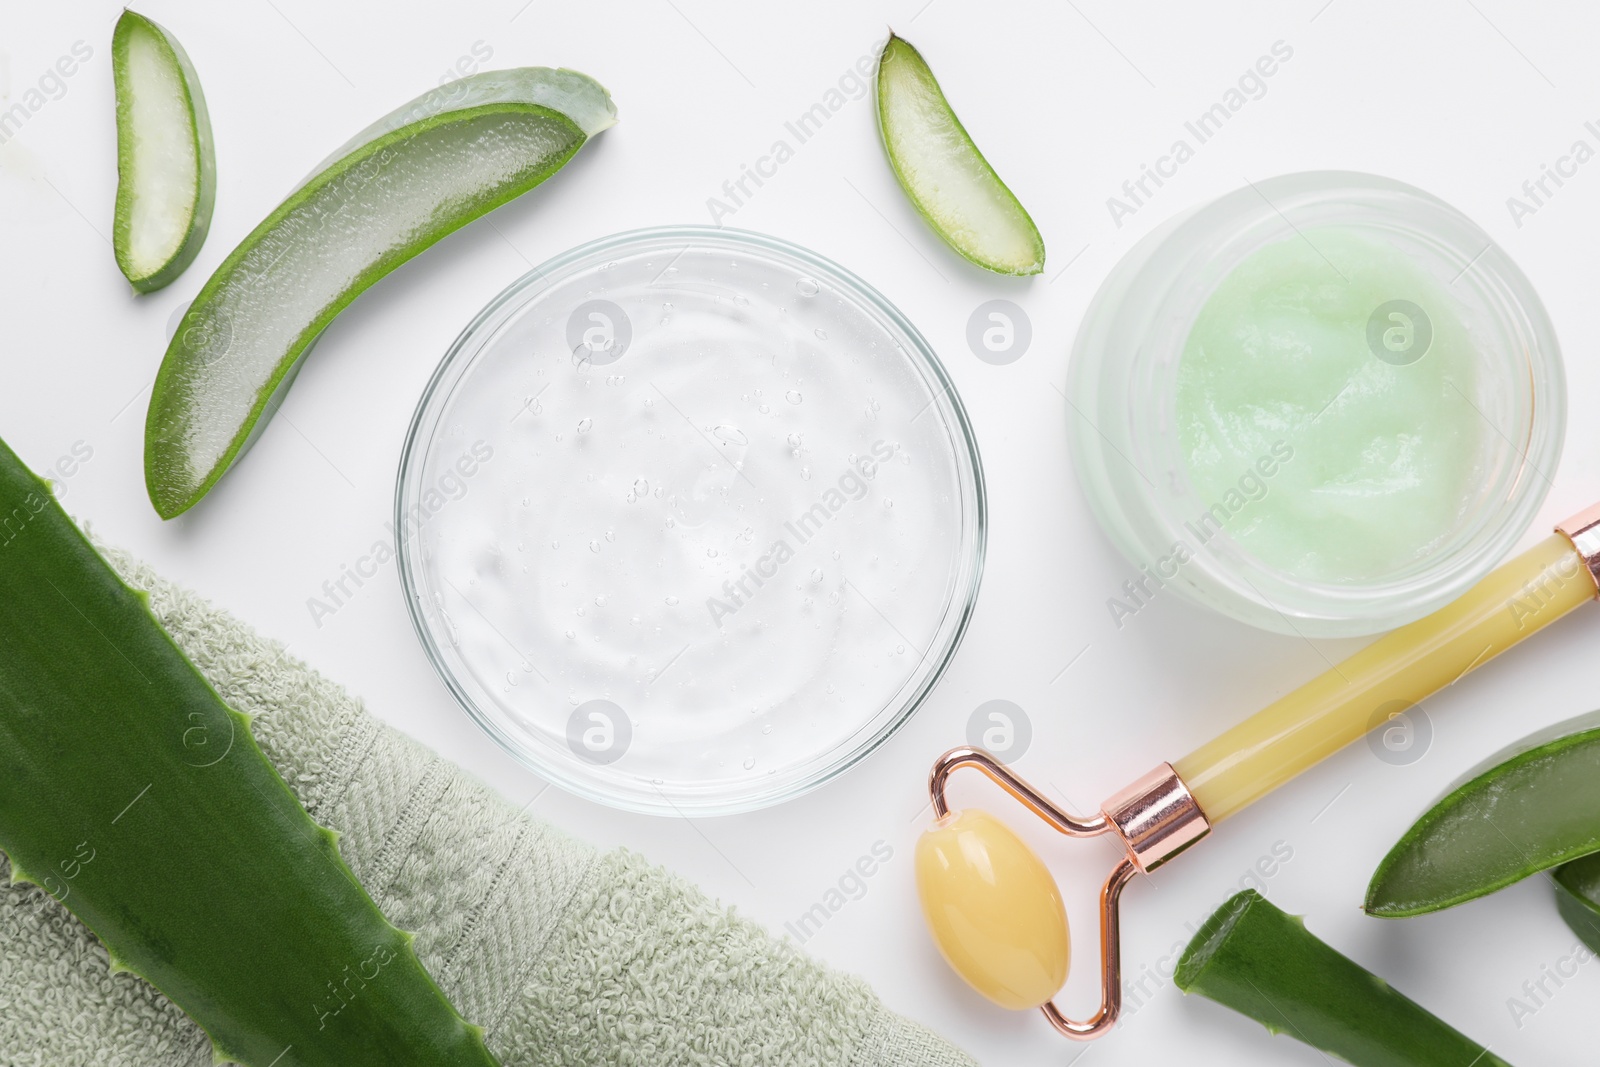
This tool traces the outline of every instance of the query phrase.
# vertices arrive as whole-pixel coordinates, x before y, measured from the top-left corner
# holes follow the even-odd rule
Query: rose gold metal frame
[[[1560,522],[1555,529],[1572,543],[1600,592],[1600,502]]]
[[[1114,1027],[1121,1011],[1120,895],[1135,873],[1150,872],[1209,833],[1210,823],[1172,766],[1164,763],[1108,800],[1099,814],[1081,819],[1057,807],[990,753],[978,748],[963,747],[950,750],[936,761],[929,776],[929,790],[936,818],[950,814],[945,790],[951,773],[963,767],[976,768],[1060,833],[1072,838],[1087,838],[1112,833],[1119,837],[1127,854],[1115,865],[1100,893],[1101,1005],[1094,1015],[1082,1022],[1069,1019],[1049,1000],[1040,1009],[1056,1031],[1073,1040],[1086,1041],[1100,1037]]]

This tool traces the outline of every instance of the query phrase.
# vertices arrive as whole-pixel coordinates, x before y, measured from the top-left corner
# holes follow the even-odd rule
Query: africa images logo
[[[852,457],[850,466],[803,512],[783,524],[783,528],[795,544],[785,537],[778,537],[755,563],[744,567],[738,578],[724,581],[720,596],[707,597],[706,604],[713,625],[720,628],[723,619],[736,613],[795,556],[795,545],[806,545],[850,503],[859,501],[867,495],[880,465],[895,457],[895,447],[880,439],[871,445],[871,454]]]

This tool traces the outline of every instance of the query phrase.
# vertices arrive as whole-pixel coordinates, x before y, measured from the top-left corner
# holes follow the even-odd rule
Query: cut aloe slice
[[[1369,884],[1365,907],[1371,915],[1396,918],[1428,913],[1484,896],[1546,869],[1600,851],[1600,714],[1590,714],[1535,734],[1491,758],[1429,810],[1407,831],[1379,865]]]
[[[183,47],[169,31],[141,15],[124,10],[113,34],[112,55],[116,100],[119,175],[112,242],[119,267],[137,292],[150,292],[169,284],[192,262],[203,243],[211,221],[215,190],[215,166],[211,127],[198,77]]]
[[[414,955],[411,935],[390,925],[341,859],[333,833],[314,822],[256,744],[248,719],[224,703],[151,615],[146,595],[123,584],[61,510],[48,488],[0,441],[0,515],[7,516],[0,554],[0,805],[0,846],[10,859],[13,880],[36,883],[85,923],[109,949],[112,971],[134,971],[163,992],[211,1035],[217,1058],[256,1067],[391,1067],[493,1067],[480,1030],[462,1020]],[[27,1062],[27,1048],[0,1049],[5,1063]]]
[[[889,161],[903,189],[939,236],[967,260],[992,271],[1013,276],[1041,273],[1046,255],[1042,238],[1029,215],[978,150],[947,101],[935,77],[919,52],[902,38],[891,34],[883,47],[877,77],[878,122]]]
[[[1310,933],[1301,918],[1286,914],[1252,889],[1235,895],[1207,920],[1180,958],[1173,982],[1186,993],[1199,993],[1261,1023],[1273,1034],[1286,1034],[1359,1067],[1509,1067],[1502,1060]]]
[[[1555,871],[1552,879],[1555,885],[1558,911],[1569,927],[1591,951],[1600,954],[1600,852],[1566,864]]]
[[[616,112],[605,89],[581,73],[542,67],[480,73],[430,91],[369,127],[321,166],[237,247],[212,276],[179,324],[155,381],[146,426],[145,473],[150,500],[165,519],[181,514],[203,497],[245,450],[286,391],[313,340],[343,308],[377,280],[451,232],[541,183],[564,165],[590,137],[614,124]]]

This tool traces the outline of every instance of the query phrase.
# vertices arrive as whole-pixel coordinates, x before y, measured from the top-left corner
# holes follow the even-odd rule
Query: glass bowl
[[[402,454],[395,506],[399,569],[414,627],[439,676],[470,716],[514,757],[564,788],[607,805],[654,814],[704,815],[752,810],[808,791],[862,760],[910,717],[946,669],[963,635],[979,585],[985,540],[985,500],[979,454],[960,400],[930,347],[910,323],[867,283],[814,253],[767,236],[727,229],[680,227],[627,232],[574,249],[537,268],[492,300],[452,345],[422,396]]]

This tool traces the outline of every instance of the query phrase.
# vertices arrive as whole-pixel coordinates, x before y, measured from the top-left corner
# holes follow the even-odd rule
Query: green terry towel
[[[357,700],[227,614],[114,551],[106,556],[130,585],[149,591],[155,615],[225,701],[253,717],[256,740],[315,820],[337,831],[345,860],[392,922],[415,933],[418,956],[463,1015],[486,1029],[489,1047],[507,1067],[539,1065],[712,1065],[868,1067],[883,1065],[971,1066],[974,1061],[929,1031],[887,1010],[862,981],[833,972],[705,897],[690,884],[624,851],[600,852],[518,811],[492,790],[367,713]],[[11,885],[9,862],[0,857],[0,1067],[203,1067],[211,1062],[210,1044],[196,1025],[152,987],[129,973],[111,975],[104,947],[65,909],[34,884]]]

